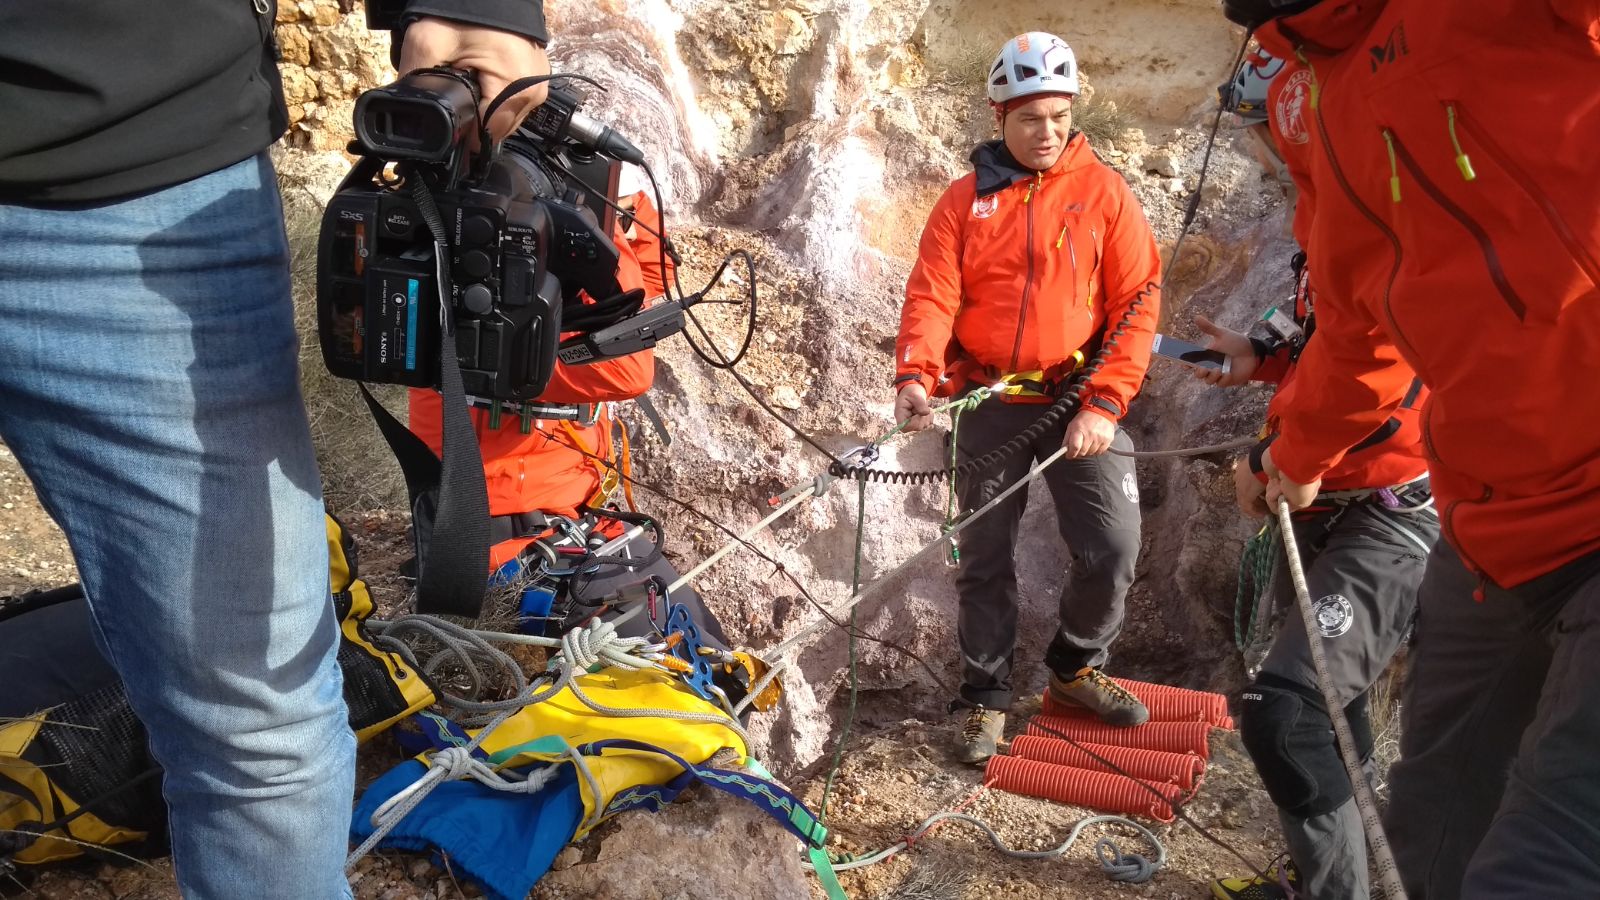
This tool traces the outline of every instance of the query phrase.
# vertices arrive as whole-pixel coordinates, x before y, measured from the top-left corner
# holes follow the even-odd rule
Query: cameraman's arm
[[[392,57],[399,72],[444,65],[477,71],[483,109],[512,82],[523,77],[546,75],[551,71],[543,48],[548,39],[541,0],[368,0],[368,27],[393,29]],[[494,140],[504,139],[548,95],[546,85],[538,84],[507,100],[488,125]]]

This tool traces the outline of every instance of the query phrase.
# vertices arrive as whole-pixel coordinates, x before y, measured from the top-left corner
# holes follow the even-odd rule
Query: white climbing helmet
[[[1003,46],[988,73],[987,92],[990,102],[1000,104],[1021,97],[1045,93],[1078,94],[1080,89],[1075,55],[1069,45],[1059,37],[1044,32],[1028,32],[1012,39]]]
[[[1223,110],[1234,114],[1241,124],[1249,125],[1263,123],[1267,120],[1267,106],[1268,88],[1271,82],[1284,67],[1284,61],[1258,50],[1243,61],[1231,80],[1218,88],[1218,94]]]

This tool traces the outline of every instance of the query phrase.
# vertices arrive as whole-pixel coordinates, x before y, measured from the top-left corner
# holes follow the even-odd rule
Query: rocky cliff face
[[[1044,9],[1011,0],[974,4],[943,0],[550,0],[555,67],[596,77],[610,89],[592,96],[587,110],[631,137],[654,162],[685,257],[684,286],[695,288],[728,249],[755,252],[762,305],[754,349],[740,369],[760,394],[835,453],[865,442],[890,427],[890,355],[904,280],[926,212],[992,124],[982,98],[983,71],[998,44],[1020,29],[1054,30],[1073,43],[1092,91],[1078,109],[1098,151],[1128,179],[1167,250],[1197,176],[1215,85],[1225,77],[1237,39],[1209,2],[1198,0],[1083,0]],[[1128,674],[1215,688],[1230,681],[1233,562],[1248,527],[1233,512],[1225,459],[1141,464],[1145,549],[1115,667]],[[731,376],[708,368],[678,339],[659,348],[655,401],[669,421],[670,448],[632,410],[638,473],[734,528],[746,527],[766,512],[768,498],[821,472],[826,460],[756,408]],[[1197,308],[1239,324],[1288,286],[1279,202],[1223,129],[1196,222],[1170,275],[1163,320],[1184,335]],[[281,6],[279,30],[294,125],[279,163],[291,178],[324,195],[340,173],[354,93],[388,77],[386,38],[365,34],[359,8],[333,0],[305,0]],[[1203,389],[1183,372],[1158,362],[1127,426],[1143,448],[1205,443],[1248,433],[1258,420],[1261,398]],[[842,634],[829,630],[799,650],[784,710],[759,723],[767,761],[792,772],[818,758],[834,723],[846,652]],[[847,595],[854,547],[855,488],[842,484],[757,539],[825,603]],[[771,566],[742,551],[710,571],[699,584],[736,641],[758,648],[774,643],[819,615]],[[906,645],[954,682],[952,569],[932,562],[859,610],[861,628]],[[1066,566],[1047,496],[1035,496],[1018,545],[1024,602],[1020,677],[1043,684],[1039,661]],[[867,489],[863,579],[885,572],[936,534],[945,501],[941,488]],[[865,642],[860,663],[868,716],[936,715],[945,701],[916,662]],[[723,540],[709,525],[641,497],[668,521],[682,567],[699,560]],[[886,447],[885,466],[938,467],[942,438],[927,433]],[[721,307],[703,316],[729,349],[740,323]]]

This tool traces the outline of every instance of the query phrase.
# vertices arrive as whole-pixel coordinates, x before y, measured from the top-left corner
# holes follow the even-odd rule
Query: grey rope
[[[1044,860],[1060,858],[1070,850],[1086,828],[1098,824],[1115,824],[1132,828],[1145,838],[1156,850],[1156,857],[1153,861],[1139,854],[1123,854],[1110,837],[1103,837],[1095,844],[1095,853],[1108,877],[1125,883],[1141,883],[1150,879],[1166,862],[1167,850],[1160,840],[1144,826],[1125,817],[1109,815],[1089,816],[1077,822],[1062,843],[1053,848],[1035,851],[1018,850],[1010,847],[987,822],[970,814],[945,810],[926,819],[906,839],[886,849],[862,858],[835,864],[835,870],[840,872],[863,868],[886,860],[908,849],[936,825],[947,820],[958,821],[978,829],[987,837],[993,847],[1007,857],[1030,860]],[[808,861],[802,860],[802,865],[811,868]]]
[[[1277,512],[1286,556],[1321,693],[1333,724],[1341,759],[1351,783],[1383,894],[1390,900],[1405,900],[1406,895],[1377,810],[1377,803],[1355,750],[1355,742],[1344,709],[1345,704],[1334,685],[1328,666],[1293,527],[1291,511],[1287,501],[1280,497]]]
[[[453,699],[449,705],[498,711],[466,746],[446,748],[429,755],[429,769],[419,780],[386,801],[372,816],[373,833],[346,858],[347,871],[381,842],[437,785],[451,779],[469,777],[497,791],[532,793],[542,789],[554,775],[555,763],[519,779],[506,778],[500,771],[471,756],[496,728],[519,710],[549,699],[564,688],[570,688],[574,696],[595,712],[610,716],[667,718],[720,725],[739,735],[748,754],[751,740],[735,719],[715,714],[663,709],[616,709],[590,699],[576,681],[576,672],[607,666],[633,671],[650,669],[670,674],[656,662],[664,648],[639,637],[620,638],[611,622],[597,622],[568,632],[558,639],[477,631],[429,616],[410,615],[389,622],[368,620],[375,633],[391,642],[402,644],[396,634],[408,631],[425,634],[445,645],[441,655],[464,653],[464,647],[487,648],[491,658],[507,660],[513,669],[518,668],[508,655],[489,645],[492,640],[559,648],[551,661],[551,671],[530,685],[523,679],[516,698],[486,703]],[[596,796],[599,788],[581,756],[569,746],[567,754]]]

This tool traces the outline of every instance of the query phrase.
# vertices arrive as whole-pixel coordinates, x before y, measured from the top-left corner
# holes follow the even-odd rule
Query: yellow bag
[[[326,515],[329,557],[330,589],[342,632],[338,660],[344,679],[344,696],[349,709],[351,726],[360,741],[364,741],[409,715],[435,703],[435,692],[424,677],[397,654],[378,649],[364,625],[375,609],[365,582],[359,576],[355,544],[339,521],[331,515]]]
[[[495,766],[516,768],[539,762],[573,761],[567,749],[598,741],[622,739],[647,743],[694,763],[703,763],[725,748],[734,750],[742,762],[749,752],[736,731],[723,725],[658,716],[619,717],[595,711],[578,699],[569,686],[548,700],[523,709],[496,728],[481,746]],[[658,709],[726,717],[720,708],[696,695],[675,676],[651,670],[630,671],[608,668],[598,673],[579,675],[575,680],[582,693],[599,706],[631,710]],[[614,749],[602,755],[583,757],[583,763],[591,778],[578,778],[586,813],[576,835],[581,837],[607,818],[614,797],[636,787],[662,785],[682,774],[685,769],[659,754]]]

